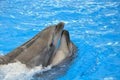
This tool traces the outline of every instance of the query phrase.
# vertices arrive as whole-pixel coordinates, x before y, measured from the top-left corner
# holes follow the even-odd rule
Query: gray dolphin
[[[55,66],[62,62],[64,60],[68,57],[75,53],[76,53],[77,49],[77,48],[70,39],[69,32],[67,30],[63,30],[62,35],[61,33],[60,44],[58,48],[57,48],[52,56],[52,57],[49,63],[50,65]]]
[[[71,64],[75,58],[75,54],[77,50],[77,48],[70,39],[69,32],[67,30],[63,30],[63,32],[62,32],[58,48],[57,47],[54,53],[49,61],[49,65],[53,66],[52,67],[50,70],[42,72],[43,73],[37,73],[34,75],[32,76],[36,79],[45,80],[53,80],[59,76],[65,74],[65,73],[68,69]]]
[[[56,48],[57,43],[61,35],[62,31],[64,27],[64,23],[62,22],[61,22],[56,25],[51,26],[45,29],[41,32],[37,34],[37,35],[27,42],[22,45],[11,52],[4,56],[0,57],[0,64],[5,64],[16,61],[20,61],[21,63],[25,64],[29,67],[33,67],[41,65],[43,66],[47,66],[52,54],[53,54]]]

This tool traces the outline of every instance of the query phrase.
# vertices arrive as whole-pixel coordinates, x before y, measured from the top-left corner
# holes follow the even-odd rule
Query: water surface
[[[75,43],[79,50],[76,58],[70,67],[65,74],[57,78],[56,80],[119,80],[120,78],[120,1],[107,0],[100,2],[101,1],[87,0],[0,0],[0,53],[2,54],[6,54],[30,39],[40,31],[50,25],[59,23],[60,21],[64,21],[65,23],[65,29],[69,31],[71,40]],[[1,70],[0,75],[0,79],[7,80],[21,80],[24,76],[30,74],[25,79],[29,79],[28,77],[32,76],[35,72],[35,71],[27,73],[29,71],[23,67],[25,66],[20,67],[21,63],[18,63],[13,65],[8,65]],[[16,66],[23,70],[22,73],[20,70],[16,69]],[[16,75],[17,77],[14,76]]]

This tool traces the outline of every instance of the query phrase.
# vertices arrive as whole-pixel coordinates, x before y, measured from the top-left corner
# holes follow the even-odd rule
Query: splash
[[[6,65],[0,65],[0,80],[29,80],[33,79],[33,75],[37,73],[41,73],[50,69],[52,68],[49,66],[45,68],[41,67],[43,66],[38,66],[32,69],[27,68],[26,65],[19,62],[15,62],[17,63],[10,63]]]

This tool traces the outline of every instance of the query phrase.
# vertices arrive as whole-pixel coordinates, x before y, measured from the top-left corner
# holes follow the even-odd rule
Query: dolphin
[[[52,54],[53,54],[56,49],[57,44],[62,32],[64,27],[64,23],[62,22],[61,22],[56,25],[50,26],[39,33],[34,37],[19,47],[12,51],[7,54],[7,55],[0,57],[0,64],[7,64],[11,62],[19,61],[24,64],[26,64],[26,66],[31,68],[37,66],[41,65],[45,67],[47,66]]]
[[[63,30],[60,38],[60,42],[58,42],[58,47],[57,47],[52,55],[51,59],[49,60],[49,64],[47,65],[51,65],[52,68],[49,70],[45,71],[41,73],[37,73],[32,76],[36,79],[37,78],[41,80],[45,80],[43,79],[48,80],[53,80],[59,76],[65,74],[65,73],[68,69],[71,64],[75,58],[76,55],[74,54],[77,52],[77,48],[74,44],[70,39],[69,32],[67,30]]]
[[[75,53],[76,53],[77,49],[77,48],[74,44],[70,39],[69,32],[67,30],[63,30],[62,35],[61,33],[60,44],[58,48],[57,48],[52,56],[52,57],[49,63],[50,65],[55,66],[62,62],[64,60],[68,57],[69,57]]]

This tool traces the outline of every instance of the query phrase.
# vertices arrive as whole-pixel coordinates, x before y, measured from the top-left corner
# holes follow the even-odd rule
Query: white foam
[[[32,79],[32,76],[36,73],[38,73],[49,70],[50,69],[52,68],[49,66],[45,68],[44,68],[41,66],[36,67],[32,69],[27,68],[26,65],[19,62],[15,62],[17,63],[12,63],[5,65],[0,65],[0,80],[28,80]]]

